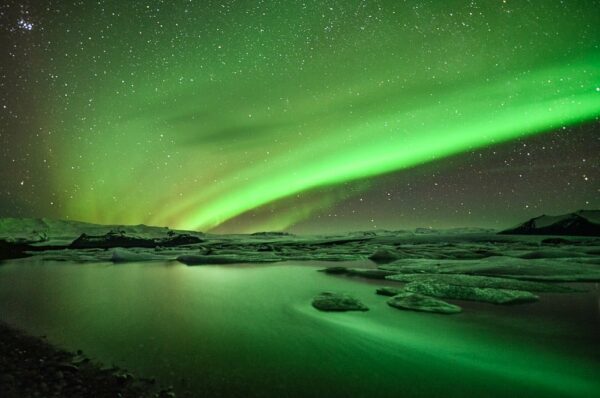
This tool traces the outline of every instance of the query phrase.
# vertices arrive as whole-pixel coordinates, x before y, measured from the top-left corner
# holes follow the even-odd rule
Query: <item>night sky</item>
[[[156,225],[223,232],[252,232],[262,230],[313,232],[455,226],[508,227],[533,216],[600,208],[600,0],[374,1],[99,1],[3,1],[0,7],[0,216],[61,218],[101,223]]]

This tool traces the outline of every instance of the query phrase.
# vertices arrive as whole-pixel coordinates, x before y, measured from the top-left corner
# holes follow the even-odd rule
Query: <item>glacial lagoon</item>
[[[287,262],[265,265],[211,265],[191,267],[172,261],[118,264],[41,261],[34,258],[5,261],[0,267],[0,319],[68,350],[82,349],[88,356],[103,363],[123,367],[180,391],[193,390],[197,396],[296,397],[360,397],[437,396],[444,397],[567,396],[590,397],[600,391],[600,289],[597,283],[568,284],[588,291],[574,294],[541,293],[539,302],[508,306],[450,300],[464,308],[461,314],[447,315],[403,311],[387,306],[385,297],[374,294],[381,281],[328,275],[316,270],[333,265],[356,266],[356,262],[341,263],[309,262]],[[370,311],[341,313],[321,312],[310,306],[313,297],[323,291],[346,292],[361,300]],[[369,267],[366,260],[358,266]]]

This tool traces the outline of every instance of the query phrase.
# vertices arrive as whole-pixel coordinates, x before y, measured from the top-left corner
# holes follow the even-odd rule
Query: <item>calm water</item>
[[[463,314],[448,316],[399,311],[385,305],[385,298],[374,294],[376,283],[330,276],[314,271],[324,264],[307,263],[260,266],[210,266],[188,267],[176,263],[112,264],[37,263],[28,259],[0,265],[0,318],[32,333],[45,336],[52,342],[71,350],[82,349],[91,357],[179,387],[186,386],[198,391],[198,396],[291,397],[330,396],[487,396],[596,396],[600,390],[600,318],[598,285],[585,285],[591,291],[585,294],[543,295],[541,303],[507,307],[467,303]],[[321,313],[309,306],[313,296],[324,290],[350,292],[372,308],[366,313]]]

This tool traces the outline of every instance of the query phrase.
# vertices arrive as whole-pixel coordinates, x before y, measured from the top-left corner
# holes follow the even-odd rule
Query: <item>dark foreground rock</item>
[[[405,290],[411,292],[433,297],[448,299],[453,299],[486,302],[496,304],[516,304],[537,301],[539,297],[529,292],[525,291],[503,289],[471,287],[428,282],[411,282],[404,286]]]
[[[401,288],[389,287],[385,286],[387,287],[381,287],[376,290],[376,294],[386,296],[395,296],[399,294],[403,291]]]
[[[264,263],[277,262],[282,260],[281,258],[277,257],[260,254],[256,255],[249,254],[247,255],[240,253],[241,254],[219,255],[182,255],[177,257],[176,260],[187,265],[199,265],[222,264],[258,263]]]
[[[343,293],[324,292],[313,299],[312,304],[316,309],[323,311],[367,311],[368,307],[355,298]]]
[[[317,271],[325,273],[327,274],[338,275],[343,275],[348,273],[349,268],[340,266],[336,266],[332,267],[328,267]]]
[[[318,271],[326,273],[328,274],[339,275],[357,276],[369,279],[384,279],[388,276],[394,275],[396,272],[379,269],[363,268],[355,268],[339,267],[329,267]]]
[[[10,242],[2,239],[0,239],[0,260],[18,258],[28,256],[24,253],[30,248],[28,244]]]
[[[386,277],[394,274],[394,272],[378,269],[374,269],[352,268],[348,268],[348,275],[361,277],[369,279],[385,279]]]
[[[387,249],[379,249],[369,256],[367,257],[374,262],[379,263],[388,263],[396,260],[402,257],[398,252]]]
[[[105,398],[121,397],[125,398],[164,397],[175,397],[175,393],[169,390],[161,390],[152,380],[137,378],[125,371],[117,368],[106,369],[84,357],[81,352],[74,354],[57,349],[41,339],[26,335],[0,322],[0,395],[4,398],[53,397],[83,398],[84,397]]]
[[[441,300],[415,293],[407,292],[401,292],[396,295],[387,301],[388,305],[399,309],[446,314],[452,314],[459,313],[463,310],[459,306],[451,304]]]

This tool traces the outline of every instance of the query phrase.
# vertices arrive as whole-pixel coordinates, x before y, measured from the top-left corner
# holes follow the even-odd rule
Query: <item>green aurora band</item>
[[[165,30],[180,41],[156,39],[126,4],[120,11],[124,23],[115,29],[123,39],[113,44],[114,57],[102,61],[102,45],[85,50],[96,62],[64,63],[63,75],[72,76],[87,93],[70,98],[70,106],[79,110],[70,114],[61,110],[64,103],[50,104],[53,129],[69,136],[58,152],[61,162],[52,182],[64,201],[64,217],[104,223],[143,223],[189,229],[210,230],[249,211],[283,199],[296,198],[296,203],[265,223],[257,222],[253,229],[285,229],[317,209],[335,204],[336,196],[324,197],[303,206],[303,194],[320,187],[331,186],[421,165],[438,159],[600,117],[600,53],[596,42],[581,41],[579,27],[585,25],[598,38],[597,18],[583,1],[567,15],[558,7],[540,7],[534,2],[512,5],[510,10],[491,2],[470,18],[465,6],[453,1],[425,5],[437,19],[427,20],[411,9],[418,2],[390,2],[371,9],[348,2],[336,4],[337,14],[321,10],[317,1],[271,8],[260,14],[239,6],[224,16],[207,16],[204,26],[184,21]],[[97,31],[101,19],[80,26],[83,36]],[[178,9],[174,7],[172,20],[177,21]]]

